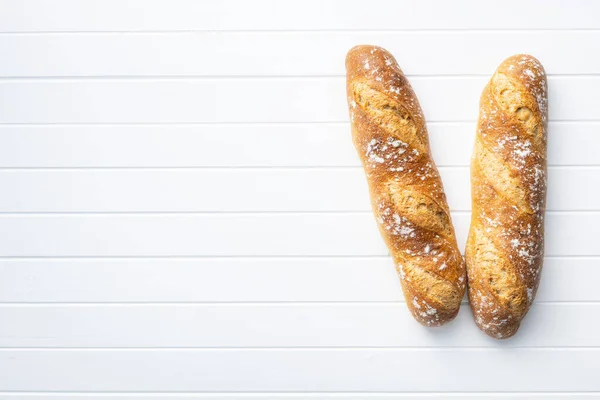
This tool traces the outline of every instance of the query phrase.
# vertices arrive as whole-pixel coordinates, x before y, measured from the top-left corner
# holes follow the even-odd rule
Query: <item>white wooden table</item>
[[[0,400],[124,400],[175,399],[336,400],[449,398],[508,399],[600,398],[600,3],[589,0],[318,1],[66,0],[0,0]],[[349,47],[362,43],[382,45],[394,53],[417,92],[428,120],[434,156],[442,174],[461,248],[468,230],[470,201],[468,164],[472,147],[480,92],[498,64],[509,55],[525,51],[541,59],[549,75],[550,109],[547,256],[538,298],[517,336],[501,343],[485,337],[475,326],[466,303],[456,321],[441,329],[427,329],[414,322],[404,304],[396,274],[370,212],[365,180],[350,140],[344,83],[344,56]]]

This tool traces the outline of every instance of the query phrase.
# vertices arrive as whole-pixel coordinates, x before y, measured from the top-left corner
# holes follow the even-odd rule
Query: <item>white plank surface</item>
[[[362,167],[351,168],[275,169],[188,169],[36,170],[0,170],[0,185],[10,196],[0,197],[0,212],[211,212],[228,212],[367,211],[371,210],[367,184]],[[600,204],[600,167],[588,168],[550,168],[548,176],[549,184],[547,211],[576,211],[595,210]],[[439,169],[445,187],[452,188],[447,195],[450,209],[468,212],[471,208],[469,167]]]
[[[276,0],[255,0],[250,3],[243,0],[226,0],[213,3],[209,0],[105,0],[84,4],[76,0],[24,0],[20,1],[2,0],[0,4],[2,11],[0,25],[5,32],[91,31],[216,30],[353,30],[367,29],[390,30],[423,29],[431,30],[450,29],[589,29],[599,28],[596,15],[599,7],[585,0],[564,1],[558,0],[532,0],[525,2],[517,0],[494,0],[485,5],[477,0],[465,0],[450,2],[427,0],[420,2],[384,0],[368,7],[360,0],[310,0],[283,6]]]
[[[335,167],[361,166],[351,142],[349,125],[345,123],[333,124],[258,124],[142,125],[0,125],[0,168],[63,168],[96,167],[104,168],[133,167]],[[600,122],[555,122],[550,124],[551,134],[548,151],[549,166],[600,165],[596,146],[592,146],[600,131]],[[435,161],[438,166],[469,166],[476,126],[475,122],[465,123],[431,123],[428,128]]]
[[[51,214],[23,215],[7,214],[0,216],[0,257],[34,257],[139,256],[360,256],[384,255],[388,252],[380,237],[371,212],[333,213],[229,213],[95,214]],[[546,256],[600,256],[600,213],[548,212],[546,216]],[[455,212],[452,217],[459,245],[464,246],[470,220],[469,212]]]
[[[344,78],[206,78],[118,79],[24,79],[0,81],[0,123],[168,123],[179,122],[212,123],[276,122],[339,122],[348,120]],[[479,96],[488,79],[484,77],[415,77],[411,81],[429,121],[463,121],[477,119]],[[549,97],[550,121],[598,120],[596,104],[588,100],[600,91],[600,76],[549,77]]]
[[[503,343],[488,337],[476,329],[468,305],[464,304],[456,320],[440,329],[430,329],[420,326],[413,318],[404,304],[329,304],[316,303],[308,305],[229,304],[215,305],[104,305],[0,306],[0,348],[7,347],[142,348],[227,348],[378,347],[492,347],[505,349],[509,347],[548,347],[567,346],[600,347],[600,321],[592,316],[600,315],[600,304],[538,304],[533,307],[516,337]]]
[[[0,374],[5,377],[0,383],[0,390],[9,391],[172,391],[196,391],[295,392],[304,391],[323,392],[348,391],[353,392],[434,391],[600,391],[600,383],[597,379],[597,371],[600,366],[600,349],[575,349],[506,349],[426,349],[403,348],[399,349],[250,349],[112,350],[108,349],[92,350],[0,350]],[[543,373],[530,373],[543,365]],[[478,379],[463,379],[477,373]],[[491,370],[495,373],[479,373]]]
[[[73,399],[120,400],[179,399],[229,400],[388,399],[517,399],[600,398],[600,293],[596,288],[600,275],[600,121],[596,99],[600,88],[600,3],[585,0],[401,1],[316,0],[281,2],[274,0],[89,0],[0,0],[0,284],[0,400]],[[344,87],[344,54],[358,43],[380,44],[394,52],[415,88],[429,123],[432,150],[443,178],[461,248],[469,225],[469,165],[481,90],[498,63],[509,54],[526,51],[541,59],[550,77],[549,183],[545,265],[538,296],[518,335],[504,342],[487,339],[475,326],[466,301],[455,323],[431,331],[414,322],[406,309],[394,267],[379,236],[369,206],[364,178],[350,139]]]
[[[404,302],[392,260],[386,256],[373,257],[309,257],[193,258],[60,258],[0,259],[0,303],[176,303],[233,303],[256,302],[268,303],[357,302]],[[536,297],[536,303],[559,302],[600,302],[600,292],[595,289],[600,276],[599,257],[548,257],[544,262],[542,282]]]
[[[20,35],[4,35],[0,37],[0,54],[4,54],[5,60],[0,66],[0,76],[8,77],[81,76],[302,76],[345,75],[344,59],[346,52],[358,43],[378,44],[394,53],[404,72],[410,76],[478,74],[488,76],[503,58],[514,53],[532,53],[543,62],[548,74],[595,74],[600,68],[600,55],[597,44],[600,39],[600,31],[573,31],[455,32],[419,31],[415,32],[253,32],[192,32],[132,33]],[[48,56],[46,63],[35,62],[42,53]],[[61,57],[62,63],[53,63],[53,57]],[[310,49],[309,57],[305,49]]]
[[[20,393],[15,392],[8,394],[0,394],[0,400],[29,400],[50,399],[73,400],[89,399],[100,400],[151,400],[160,399],[213,400],[237,400],[242,399],[265,400],[305,400],[324,399],[347,400],[369,400],[374,399],[399,400],[446,399],[491,400],[505,400],[509,398],[513,400],[527,400],[534,399],[538,400],[553,399],[597,399],[597,393],[568,392],[552,393],[535,393],[531,392],[523,393],[492,393],[488,392],[480,393],[453,392],[403,393],[367,393],[361,394],[313,392],[314,393],[234,393],[176,393],[172,392],[167,394],[163,393],[97,393],[81,392],[76,394],[63,392],[45,393]]]

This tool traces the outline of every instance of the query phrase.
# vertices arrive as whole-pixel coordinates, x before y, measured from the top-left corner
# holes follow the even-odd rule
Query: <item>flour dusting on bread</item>
[[[529,55],[517,55],[505,60],[498,68],[482,93],[476,143],[471,166],[473,213],[466,251],[467,268],[469,279],[469,298],[477,325],[487,334],[496,338],[506,338],[514,335],[533,301],[538,286],[544,251],[544,217],[546,193],[547,91],[546,75],[539,61]]]
[[[414,92],[392,55],[383,49],[372,46],[358,46],[350,50],[346,60],[348,101],[354,144],[363,164],[369,185],[374,213],[382,235],[394,259],[408,306],[416,320],[427,326],[438,326],[452,320],[458,312],[465,289],[465,270],[464,261],[458,249],[449,210],[438,171],[432,159],[424,117]]]

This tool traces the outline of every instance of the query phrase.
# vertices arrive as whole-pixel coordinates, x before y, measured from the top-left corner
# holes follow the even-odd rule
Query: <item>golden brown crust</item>
[[[469,284],[469,297],[476,323],[480,329],[490,336],[501,339],[514,335],[531,304],[537,290],[543,260],[544,240],[544,218],[546,191],[547,93],[547,83],[544,69],[538,60],[528,55],[516,55],[507,59],[500,65],[482,93],[476,141],[471,167],[472,207],[472,221],[465,251]]]
[[[351,119],[353,141],[364,167],[369,185],[373,210],[379,224],[379,228],[397,267],[407,304],[414,317],[423,325],[438,326],[450,321],[457,315],[464,292],[466,282],[464,261],[458,249],[449,211],[440,176],[431,156],[425,121],[416,96],[392,55],[382,48],[371,46],[357,46],[350,50],[346,59],[348,101]]]

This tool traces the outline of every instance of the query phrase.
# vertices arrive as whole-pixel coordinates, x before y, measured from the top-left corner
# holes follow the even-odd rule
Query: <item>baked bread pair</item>
[[[472,216],[464,260],[459,250],[441,179],[431,155],[425,120],[415,93],[393,56],[381,47],[357,46],[349,51],[346,59],[348,100],[353,141],[364,167],[369,186],[373,210],[382,236],[390,251],[398,272],[407,304],[413,316],[424,326],[438,326],[451,321],[458,313],[468,279],[470,304],[477,324],[482,331],[495,338],[507,338],[515,333],[533,301],[538,285],[543,260],[546,183],[547,89],[545,72],[539,61],[528,55],[511,56],[500,65],[482,92],[475,148],[471,164]]]

